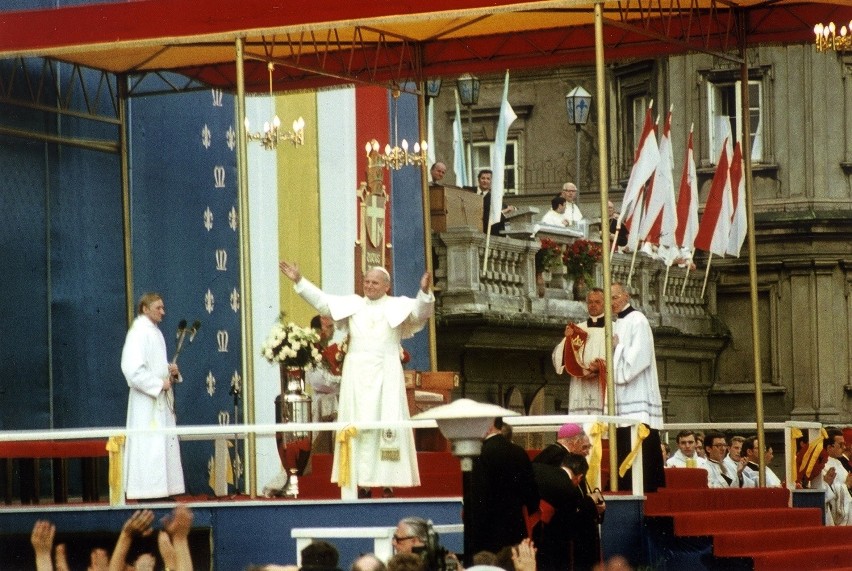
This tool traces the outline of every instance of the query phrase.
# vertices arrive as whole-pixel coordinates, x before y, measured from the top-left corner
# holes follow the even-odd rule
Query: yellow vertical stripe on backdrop
[[[280,143],[278,149],[278,201],[279,251],[282,259],[296,262],[304,276],[320,286],[321,266],[317,126],[316,94],[312,92],[286,95],[276,97],[276,112],[284,125],[290,125],[299,115],[305,119],[305,144],[294,148],[292,144],[285,142]],[[315,311],[293,291],[292,284],[285,276],[281,275],[281,308],[287,315],[286,319],[307,327]]]

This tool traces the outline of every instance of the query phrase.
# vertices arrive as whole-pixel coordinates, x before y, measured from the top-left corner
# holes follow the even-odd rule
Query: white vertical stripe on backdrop
[[[322,91],[317,94],[318,113],[319,174],[322,256],[322,286],[325,291],[336,294],[349,294],[353,292],[353,282],[355,271],[355,260],[354,247],[357,236],[356,193],[359,184],[366,177],[357,170],[357,154],[363,148],[363,142],[356,141],[355,88],[349,87],[341,89]]]
[[[275,423],[274,399],[280,392],[279,370],[268,363],[260,354],[259,348],[272,325],[280,314],[280,282],[278,240],[278,214],[277,167],[276,154],[263,149],[256,143],[250,143],[248,150],[249,223],[250,239],[252,297],[253,347],[249,348],[254,363],[255,413],[256,423]],[[258,493],[264,485],[280,472],[281,467],[274,436],[257,437],[257,461]],[[252,125],[262,125],[269,115],[269,101],[267,97],[252,97],[246,99],[246,112]],[[229,390],[231,379],[217,379],[217,390]],[[217,304],[227,304],[230,300],[217,300]],[[245,440],[240,443],[240,451],[244,452]]]

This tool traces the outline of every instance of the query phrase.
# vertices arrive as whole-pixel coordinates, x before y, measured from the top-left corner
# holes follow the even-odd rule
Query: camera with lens
[[[459,567],[459,563],[456,555],[440,545],[438,534],[434,529],[431,519],[428,523],[427,535],[427,539],[424,546],[415,547],[414,552],[421,555],[425,564],[425,568],[431,571],[456,571]]]

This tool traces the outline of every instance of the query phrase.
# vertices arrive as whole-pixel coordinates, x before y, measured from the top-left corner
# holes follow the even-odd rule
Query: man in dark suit
[[[533,532],[533,540],[537,548],[537,568],[541,571],[562,571],[578,569],[591,569],[594,564],[586,560],[579,530],[581,526],[583,496],[579,487],[580,481],[588,470],[588,464],[584,456],[567,452],[558,466],[537,462],[533,464],[535,478],[541,497],[542,504],[548,504],[547,508],[542,508],[542,519],[536,526]]]
[[[464,510],[470,510],[469,515],[472,526],[470,544],[472,555],[482,551],[498,552],[502,547],[515,545],[528,536],[524,514],[525,507],[530,515],[538,510],[539,500],[531,463],[525,450],[504,437],[501,431],[503,424],[502,419],[497,418],[486,436],[480,456],[474,459],[471,475],[471,489],[469,493],[469,505],[464,506]]]

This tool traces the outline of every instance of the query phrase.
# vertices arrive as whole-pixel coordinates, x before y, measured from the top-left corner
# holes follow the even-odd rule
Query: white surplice
[[[174,427],[176,423],[175,415],[170,405],[168,392],[163,391],[163,382],[169,375],[165,340],[159,328],[145,314],[136,317],[127,334],[122,354],[121,367],[130,389],[128,398],[127,429],[153,429]],[[126,441],[124,464],[124,481],[127,499],[159,498],[184,493],[185,489],[178,437],[152,433],[148,434],[129,434]]]

